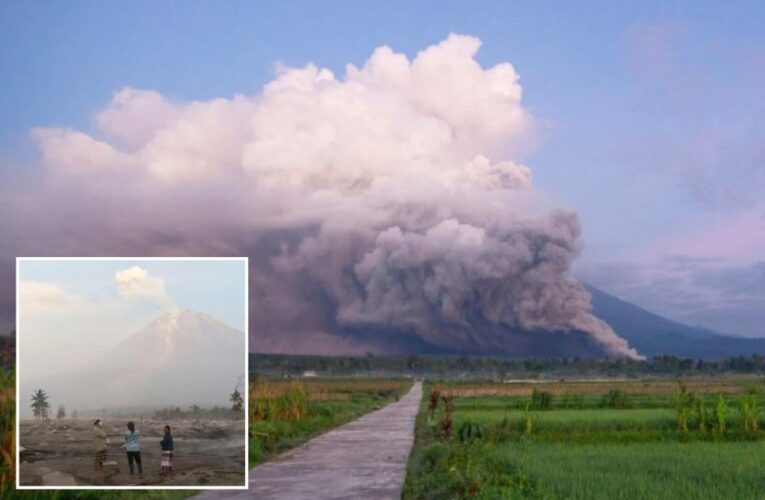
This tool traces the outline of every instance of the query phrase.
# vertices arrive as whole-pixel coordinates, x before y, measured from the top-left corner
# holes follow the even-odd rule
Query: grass
[[[403,394],[410,387],[410,382],[405,380],[338,379],[295,381],[276,381],[264,379],[257,379],[250,382],[250,435],[249,458],[251,466],[262,462],[273,456],[300,445],[320,433],[353,420],[364,414],[381,407]]]
[[[638,498],[651,499],[680,498],[716,499],[739,498],[762,498],[765,494],[765,481],[762,476],[762,464],[765,457],[765,442],[669,442],[622,445],[616,444],[594,444],[575,446],[566,443],[550,444],[522,443],[498,447],[497,454],[521,466],[522,470],[544,487],[544,493],[551,498],[624,499]]]
[[[548,393],[551,399],[538,393],[556,385],[529,390],[527,396],[508,395],[504,389],[477,384],[467,391],[468,383],[456,388],[440,385],[427,385],[417,420],[415,447],[410,459],[403,497],[407,499],[434,498],[615,498],[765,498],[765,484],[760,467],[765,459],[765,432],[761,431],[758,401],[765,402],[761,382],[726,380],[711,380],[708,388],[697,380],[685,385],[687,392],[675,382],[675,392],[667,391],[666,381],[657,382],[657,393],[650,393],[650,385],[640,384],[640,393],[624,391],[625,386],[581,384],[593,388],[593,393],[578,392],[581,397],[577,407],[560,404],[575,383]],[[715,408],[721,400],[725,404],[725,431],[714,430]],[[433,408],[430,395],[433,388],[452,397],[450,410],[442,403]],[[455,430],[448,436],[441,432],[441,424],[446,418]],[[726,387],[728,391],[719,396],[709,391],[709,387]]]

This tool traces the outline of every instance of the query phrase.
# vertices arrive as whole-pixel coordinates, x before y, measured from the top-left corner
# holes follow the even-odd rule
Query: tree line
[[[364,356],[341,357],[250,354],[250,375],[281,376],[302,376],[315,374],[321,376],[385,376],[406,375],[423,376],[436,378],[471,377],[500,379],[515,378],[531,378],[557,376],[595,376],[616,377],[714,375],[729,373],[752,374],[765,374],[765,357],[758,353],[715,360],[680,358],[676,356],[658,356],[642,361],[626,359],[575,358],[538,358],[524,359],[478,356],[411,355],[404,356],[376,356],[370,353]]]

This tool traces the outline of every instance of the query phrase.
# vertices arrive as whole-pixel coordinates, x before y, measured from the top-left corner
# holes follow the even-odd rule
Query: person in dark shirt
[[[160,443],[162,451],[161,466],[161,471],[164,476],[166,474],[172,477],[173,475],[173,440],[170,426],[166,425],[164,428],[164,436]]]

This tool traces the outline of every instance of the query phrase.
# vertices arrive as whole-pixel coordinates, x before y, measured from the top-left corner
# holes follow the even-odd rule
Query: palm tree
[[[49,396],[41,389],[39,389],[33,393],[32,398],[32,402],[31,406],[33,409],[34,415],[36,420],[42,419],[47,420],[48,416],[49,404],[47,400]]]
[[[244,402],[242,394],[239,390],[240,384],[238,383],[230,397],[230,401],[232,402],[232,409],[234,414],[234,418],[237,418],[240,412],[242,411]]]

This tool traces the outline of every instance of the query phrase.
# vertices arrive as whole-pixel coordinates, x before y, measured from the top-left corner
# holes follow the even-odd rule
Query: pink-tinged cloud
[[[323,352],[329,337],[345,350],[413,343],[451,351],[512,352],[517,330],[584,334],[607,355],[639,357],[609,326],[591,315],[590,295],[570,275],[570,264],[579,251],[579,221],[574,213],[548,206],[533,190],[531,170],[514,158],[532,137],[533,121],[523,105],[518,75],[508,62],[484,70],[475,59],[481,41],[473,37],[453,35],[410,59],[386,47],[377,48],[362,67],[348,66],[343,78],[313,65],[280,69],[259,95],[176,103],[152,91],[122,89],[98,116],[92,135],[63,129],[40,129],[35,135],[49,173],[42,185],[15,201],[17,210],[25,215],[29,225],[15,229],[1,251],[8,256],[22,248],[35,253],[227,255],[250,255],[252,347],[260,351]]]

